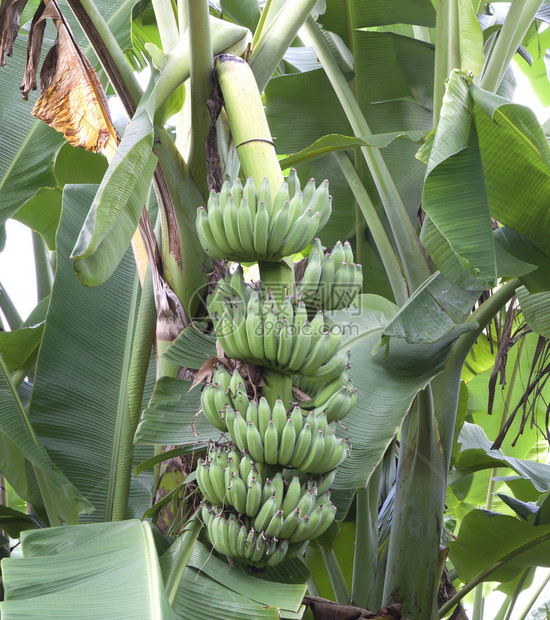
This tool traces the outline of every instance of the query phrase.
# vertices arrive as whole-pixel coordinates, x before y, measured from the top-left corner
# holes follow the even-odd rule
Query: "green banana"
[[[266,528],[264,534],[268,537],[278,537],[283,526],[284,519],[282,510],[278,510],[273,516]]]
[[[208,202],[208,216],[211,229],[217,245],[224,255],[225,256],[232,251],[231,245],[230,245],[226,235],[223,220],[223,211],[217,194],[213,190],[210,194]]]
[[[279,534],[280,539],[285,539],[290,538],[295,531],[301,519],[299,509],[296,508],[290,512],[284,519],[283,525]]]
[[[268,178],[264,177],[262,181],[258,190],[258,202],[264,202],[266,206],[266,209],[269,215],[271,215],[273,211],[272,206],[272,197],[270,183]]]
[[[301,463],[295,466],[305,472],[316,472],[319,462],[324,450],[325,444],[325,435],[321,429],[316,430],[311,442],[309,451],[306,457]]]
[[[279,440],[277,430],[273,421],[274,420],[269,420],[264,437],[264,456],[265,462],[271,465],[277,464],[278,458]]]
[[[227,429],[225,423],[221,420],[215,401],[215,393],[219,388],[214,388],[211,384],[205,386],[201,392],[201,407],[207,419],[213,426],[221,431],[226,431]]]
[[[288,551],[289,543],[287,540],[279,540],[274,550],[270,552],[269,556],[266,561],[266,566],[273,566],[283,561]]]
[[[301,189],[299,179],[296,170],[292,168],[287,178],[287,182],[289,191],[289,195],[292,197],[295,193]]]
[[[320,253],[316,251],[312,251],[309,256],[306,268],[299,286],[299,292],[303,299],[312,300],[315,298],[316,292],[320,281],[322,269],[322,262]]]
[[[217,244],[209,220],[208,215],[203,206],[198,208],[196,222],[196,228],[199,239],[200,242],[207,255],[214,259],[222,259],[224,256]]]
[[[277,399],[272,409],[271,414],[271,419],[273,420],[277,433],[278,438],[280,438],[285,427],[287,420],[287,414],[285,406],[281,399]]]
[[[248,177],[245,183],[243,190],[243,198],[246,199],[251,215],[252,219],[254,219],[256,212],[257,198],[256,189],[253,177]]]
[[[287,465],[290,461],[290,459],[294,450],[296,438],[296,432],[293,418],[289,417],[286,422],[280,437],[278,459],[278,463],[282,465]]]
[[[263,438],[267,429],[268,424],[271,419],[271,409],[266,398],[265,397],[261,397],[258,404],[258,430]]]
[[[275,496],[271,496],[264,502],[259,511],[253,522],[254,527],[257,532],[264,532],[269,523],[275,514],[277,510],[276,504],[276,500]]]
[[[302,494],[303,489],[298,476],[294,476],[291,481],[286,491],[282,505],[283,515],[284,513],[285,518],[294,510],[295,510]]]
[[[277,362],[278,340],[278,318],[274,306],[272,306],[263,312],[263,320],[264,334],[263,338],[264,344],[264,352],[266,360],[273,364]]]
[[[265,202],[259,202],[254,222],[254,247],[257,257],[263,257],[267,256],[267,251],[269,235],[269,214]]]
[[[289,190],[287,182],[283,182],[279,188],[273,200],[273,204],[271,216],[271,220],[283,207],[284,203],[290,200]]]
[[[287,366],[291,356],[293,345],[292,326],[285,316],[281,319],[279,319],[280,325],[277,354],[277,364],[284,369]]]
[[[232,196],[228,196],[226,203],[223,208],[223,220],[226,236],[232,250],[230,255],[243,255],[244,249],[240,241],[238,230],[238,210]]]
[[[246,258],[253,259],[255,258],[254,238],[254,232],[252,216],[247,200],[243,197],[238,208],[238,234],[240,243],[245,253]]]
[[[238,542],[238,537],[240,529],[240,522],[236,515],[231,514],[227,520],[228,538],[228,544],[230,552],[230,557],[239,557]]]
[[[232,476],[231,484],[228,490],[228,499],[232,506],[236,509],[239,514],[245,514],[246,512],[247,489],[244,482],[239,475],[234,473]]]
[[[254,462],[263,462],[265,459],[265,447],[262,441],[262,437],[257,427],[253,422],[249,422],[247,426],[246,437],[248,451]]]
[[[288,230],[289,224],[289,212],[290,206],[287,200],[277,214],[272,214],[269,229],[268,247],[267,250],[269,256],[276,257],[280,257],[281,246]]]
[[[285,232],[285,236],[281,240],[279,254],[281,256],[287,256],[300,251],[309,245],[316,231],[313,231],[314,226],[313,222],[314,216],[311,209],[305,209],[303,213],[293,222],[292,226],[288,226]]]
[[[260,482],[254,477],[253,477],[248,485],[247,495],[245,507],[245,511],[246,515],[252,518],[256,517],[261,505],[262,490],[262,486]]]
[[[304,459],[308,453],[312,438],[311,425],[306,422],[300,432],[297,438],[294,450],[289,464],[296,468]]]

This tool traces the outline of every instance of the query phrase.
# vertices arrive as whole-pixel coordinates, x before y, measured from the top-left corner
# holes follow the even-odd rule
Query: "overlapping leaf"
[[[6,600],[0,606],[4,620],[25,617],[58,619],[67,616],[67,610],[83,619],[102,618],[173,620],[175,617],[164,592],[161,573],[150,524],[136,520],[113,523],[102,523],[43,529],[24,532],[22,536],[22,557],[6,559],[2,564]]]

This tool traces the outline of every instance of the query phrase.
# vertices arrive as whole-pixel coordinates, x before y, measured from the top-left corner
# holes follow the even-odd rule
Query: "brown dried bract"
[[[25,101],[30,91],[36,89],[36,78],[47,18],[52,19],[57,29],[57,39],[47,54],[40,72],[40,83],[41,95],[31,113],[65,135],[70,144],[95,152],[101,151],[110,140],[117,141],[116,132],[110,119],[107,100],[102,87],[91,64],[76,44],[72,33],[55,0],[42,0],[34,15],[29,35],[26,70],[21,88]],[[20,24],[21,13],[27,0],[3,1],[0,11],[0,66],[5,64],[5,57],[10,55]]]

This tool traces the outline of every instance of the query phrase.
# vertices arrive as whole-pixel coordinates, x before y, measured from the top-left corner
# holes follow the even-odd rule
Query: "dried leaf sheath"
[[[3,0],[0,4],[0,67],[5,66],[5,56],[11,56],[14,42],[17,36],[20,26],[21,15],[28,0]]]

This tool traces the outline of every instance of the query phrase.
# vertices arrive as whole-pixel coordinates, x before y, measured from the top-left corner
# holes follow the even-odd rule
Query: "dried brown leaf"
[[[0,67],[6,65],[5,57],[12,55],[13,46],[20,27],[21,15],[26,5],[28,0],[2,0],[0,7]]]
[[[111,122],[106,98],[95,71],[88,60],[78,47],[68,25],[58,9],[54,0],[46,0],[46,8],[38,20],[53,19],[58,32],[57,39],[44,60],[40,74],[41,94],[33,109],[33,114],[64,134],[69,143],[97,153],[104,148],[110,139],[116,140],[116,133]],[[23,84],[28,87],[28,75]],[[28,57],[33,57],[31,52]]]

